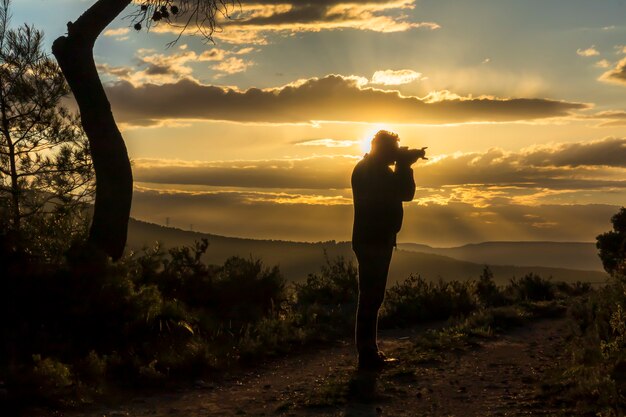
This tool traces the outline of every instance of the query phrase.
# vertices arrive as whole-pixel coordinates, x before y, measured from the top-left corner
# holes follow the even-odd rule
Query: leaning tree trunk
[[[95,207],[88,241],[116,260],[120,258],[125,248],[132,195],[133,181],[131,167],[124,141],[114,119],[109,102],[98,74],[93,56],[93,47],[98,36],[125,8],[132,0],[99,0],[73,23],[67,23],[68,34],[57,39],[53,42],[52,50],[69,85],[79,107],[82,125],[89,141],[96,179]]]

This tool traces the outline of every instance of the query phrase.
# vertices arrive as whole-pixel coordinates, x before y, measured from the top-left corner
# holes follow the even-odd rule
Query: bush
[[[568,313],[573,322],[572,331],[567,348],[567,362],[564,363],[552,389],[558,389],[564,398],[582,410],[592,413],[604,409],[607,415],[623,415],[626,410],[626,341],[626,316],[625,312],[626,302],[625,287],[619,280],[611,284],[579,299],[570,306]]]
[[[33,366],[30,375],[30,381],[35,387],[38,396],[54,398],[67,393],[67,389],[74,383],[74,377],[69,366],[55,359],[47,357],[43,358],[39,355],[33,355]]]
[[[277,268],[265,268],[259,260],[232,257],[220,266],[202,264],[200,257],[208,247],[204,241],[191,247],[172,249],[166,255],[158,248],[134,254],[115,264],[86,247],[75,248],[61,264],[43,263],[26,254],[2,255],[7,262],[2,264],[5,280],[5,304],[8,315],[15,319],[2,328],[2,339],[11,341],[4,356],[10,363],[4,364],[1,377],[12,386],[42,387],[53,393],[70,386],[93,385],[96,392],[108,377],[121,381],[154,381],[167,377],[192,376],[237,362],[252,338],[256,340],[257,356],[276,351],[277,339],[270,337],[270,332],[281,327],[280,318],[285,312],[286,293],[283,280]],[[32,353],[38,353],[42,359],[31,360]],[[278,320],[271,330],[266,323]],[[27,382],[18,375],[31,375]]]
[[[399,327],[426,321],[447,319],[452,316],[464,315],[477,308],[472,291],[472,283],[455,281],[446,282],[442,280],[435,282],[427,282],[419,276],[411,276],[406,280],[388,288],[381,317],[381,326],[392,327]]]
[[[321,267],[320,273],[309,274],[305,283],[294,283],[295,299],[293,309],[297,317],[297,325],[304,330],[309,340],[330,340],[343,336],[354,327],[355,316],[358,297],[358,273],[354,264],[341,256],[332,261],[326,258],[326,264]]]
[[[533,273],[530,273],[519,279],[512,278],[509,285],[505,290],[505,294],[515,302],[522,301],[545,301],[555,299],[556,293],[556,287],[549,279],[545,279]]]
[[[615,274],[618,276],[624,276],[626,273],[626,208],[622,207],[619,212],[612,216],[611,221],[614,230],[596,236],[596,246],[598,250],[598,254],[606,271],[610,274]]]
[[[482,307],[497,307],[506,304],[507,302],[502,292],[495,283],[493,274],[489,267],[485,266],[482,273],[479,278],[475,283],[474,291],[478,304]]]

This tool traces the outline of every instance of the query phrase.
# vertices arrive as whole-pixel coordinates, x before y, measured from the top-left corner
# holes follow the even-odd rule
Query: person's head
[[[399,147],[399,138],[398,134],[384,130],[380,130],[375,135],[371,142],[371,149],[370,154],[382,162],[388,164],[395,162]]]

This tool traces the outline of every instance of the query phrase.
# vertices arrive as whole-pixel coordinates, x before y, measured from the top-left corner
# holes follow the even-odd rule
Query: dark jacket
[[[409,167],[396,167],[395,171],[386,165],[378,163],[371,157],[367,153],[362,160],[358,162],[353,171],[351,180],[353,193],[354,209],[354,220],[352,240],[353,246],[361,244],[396,244],[396,235],[401,229],[403,214],[402,201],[412,201],[415,191],[415,183],[413,177],[413,170]]]

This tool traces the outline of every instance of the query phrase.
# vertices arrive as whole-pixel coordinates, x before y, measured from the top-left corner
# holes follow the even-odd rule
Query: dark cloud
[[[176,71],[170,66],[165,65],[151,64],[145,70],[146,75],[177,75]]]
[[[271,5],[288,5],[293,8],[308,8],[312,7],[323,8],[329,7],[341,4],[354,5],[388,5],[391,7],[400,3],[406,3],[411,4],[415,2],[414,0],[401,1],[395,0],[240,0],[240,4],[243,6],[256,5],[266,6]]]
[[[508,152],[498,149],[493,149],[482,153],[476,152],[447,156],[433,163],[416,167],[416,173],[422,185],[432,187],[471,184],[562,190],[592,190],[604,188],[626,188],[626,180],[615,176],[615,168],[626,168],[626,138],[608,138],[600,141],[570,143],[547,146],[539,146],[519,152]]]
[[[385,11],[391,9],[396,9],[414,6],[414,0],[399,1],[395,0],[368,0],[364,1],[336,0],[305,1],[263,0],[257,1],[253,0],[245,1],[241,2],[244,11],[242,14],[243,20],[238,21],[234,20],[224,21],[224,25],[246,26],[251,25],[275,25],[313,23],[327,23],[345,20],[350,16],[348,12],[352,9],[352,18],[359,17],[358,12]],[[266,8],[264,13],[262,8],[260,13],[253,13],[246,18],[246,6]],[[278,8],[272,13],[267,12],[267,6],[289,6],[283,9]],[[336,8],[341,5],[350,5],[343,10]],[[357,11],[356,17],[353,11]]]
[[[131,67],[119,67],[111,66],[107,64],[97,64],[96,66],[99,72],[109,75],[112,75],[119,78],[125,78],[130,76],[134,72]]]
[[[513,98],[501,99],[489,97],[443,99],[437,102],[430,97],[426,100],[411,96],[403,96],[397,91],[380,90],[363,86],[363,80],[359,78],[330,75],[323,78],[315,78],[273,89],[251,88],[245,91],[200,84],[192,80],[184,79],[172,84],[155,85],[145,84],[139,86],[123,81],[107,86],[107,93],[118,121],[131,125],[136,124],[143,125],[165,119],[194,119],[270,123],[310,123],[314,121],[338,121],[439,124],[446,123],[489,122],[504,122],[539,119],[566,116],[572,111],[587,108],[586,104],[536,98]]]
[[[351,29],[381,32],[399,32],[421,27],[429,29],[436,29],[440,26],[433,22],[414,22],[405,11],[415,7],[416,0],[375,0],[361,1],[357,0],[329,1],[325,0],[315,1],[307,1],[285,0],[281,1],[265,0],[243,0],[231,6],[226,6],[224,18],[219,20],[220,30],[213,32],[213,36],[225,42],[235,43],[266,44],[266,33],[287,33],[341,29]],[[157,25],[157,31],[175,32],[180,30],[180,26]],[[185,21],[190,17],[184,13],[179,16],[179,21]],[[199,22],[200,27],[208,22]]]
[[[626,168],[626,139],[622,138],[607,138],[603,140],[590,142],[581,142],[564,144],[553,147],[547,147],[537,148],[526,155],[522,160],[522,164],[533,166],[577,167],[582,166],[606,166]]]

